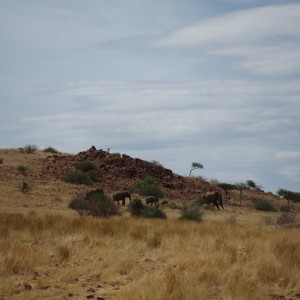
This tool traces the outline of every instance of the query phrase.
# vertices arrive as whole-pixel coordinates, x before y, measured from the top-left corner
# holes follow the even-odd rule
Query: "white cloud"
[[[282,168],[279,172],[287,178],[294,181],[299,182],[300,182],[300,166],[289,166]]]
[[[279,151],[276,155],[276,157],[280,160],[292,160],[299,159],[300,161],[300,151]]]
[[[181,83],[172,82],[166,83],[86,81],[78,82],[71,82],[56,88],[53,92],[52,101],[56,99],[63,111],[57,114],[25,118],[12,126],[31,128],[31,132],[39,133],[43,137],[45,129],[51,131],[45,136],[55,135],[66,132],[79,131],[92,141],[98,136],[116,145],[146,143],[151,140],[158,148],[181,141],[187,143],[198,144],[198,140],[209,140],[216,137],[218,144],[238,139],[278,139],[284,137],[299,138],[299,128],[298,119],[300,86],[297,82],[261,84],[256,81],[252,82],[238,81],[218,81],[196,81]],[[68,113],[68,106],[63,103],[74,106],[74,101],[79,108]]]
[[[275,5],[244,10],[236,11],[222,16],[204,20],[179,29],[156,41],[155,45],[159,47],[176,48],[197,48],[200,50],[212,55],[227,55],[240,58],[242,61],[234,65],[240,68],[245,69],[255,74],[274,76],[283,76],[298,73],[300,72],[300,55],[298,50],[300,41],[300,33],[298,29],[300,26],[300,4],[288,4],[284,5]]]

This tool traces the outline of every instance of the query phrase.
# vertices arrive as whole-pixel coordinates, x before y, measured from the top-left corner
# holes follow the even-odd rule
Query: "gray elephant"
[[[214,191],[212,192],[206,192],[203,197],[204,203],[207,204],[213,203],[213,205],[220,209],[218,203],[218,201],[223,209],[224,209],[222,201],[222,197],[221,193]]]
[[[119,201],[122,201],[122,205],[125,205],[125,199],[128,198],[129,198],[131,202],[131,194],[129,192],[125,191],[122,192],[119,192],[113,195],[113,200],[118,202],[118,205],[120,205]]]
[[[158,197],[154,196],[147,196],[146,199],[146,204],[150,204],[152,206],[154,203],[156,207],[157,206],[159,205],[159,201]]]

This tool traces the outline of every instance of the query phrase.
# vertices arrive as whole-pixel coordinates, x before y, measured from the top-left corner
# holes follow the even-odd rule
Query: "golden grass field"
[[[251,208],[225,205],[225,211],[209,210],[205,211],[202,223],[179,220],[180,210],[165,209],[168,219],[164,220],[144,219],[131,217],[124,206],[120,216],[104,219],[89,217],[81,217],[67,207],[71,197],[83,187],[75,187],[52,178],[39,178],[38,173],[39,160],[48,155],[44,153],[20,155],[17,150],[8,150],[2,149],[0,155],[4,161],[0,168],[0,299],[152,299],[300,299],[300,228],[286,228],[276,225],[277,213],[258,212]],[[26,178],[32,188],[26,193],[20,192],[20,185],[25,178],[14,169],[19,164],[29,165],[29,174]]]

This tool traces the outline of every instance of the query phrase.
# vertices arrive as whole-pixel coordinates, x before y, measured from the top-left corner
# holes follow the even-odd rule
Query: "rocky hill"
[[[188,177],[178,175],[158,164],[137,158],[133,158],[125,154],[115,153],[110,153],[101,149],[97,150],[93,145],[89,150],[81,152],[76,155],[55,155],[47,157],[43,162],[43,167],[42,174],[59,178],[75,170],[76,163],[85,160],[95,162],[98,167],[97,170],[92,171],[91,175],[96,183],[95,184],[106,192],[111,193],[124,189],[134,193],[136,182],[143,179],[147,176],[151,176],[155,178],[157,182],[163,186],[165,198],[181,202],[191,201],[200,198],[207,190],[217,190],[224,193],[215,182],[210,182],[200,178]],[[242,197],[242,204],[239,190],[232,190],[227,204],[232,205],[252,206],[254,202],[263,199],[271,201],[278,206],[286,204],[286,201],[271,193],[267,193],[258,189],[244,189]]]
[[[60,178],[75,170],[76,163],[85,160],[95,162],[98,168],[90,173],[97,186],[102,188],[106,192],[112,192],[124,189],[134,193],[134,188],[137,181],[141,180],[148,176],[155,178],[157,182],[163,186],[165,198],[183,201],[194,200],[207,190],[211,189],[211,184],[204,180],[186,177],[175,174],[170,170],[151,162],[137,158],[133,158],[125,154],[111,153],[91,147],[89,150],[81,152],[76,155],[55,155],[47,157],[43,162],[42,175]]]
[[[178,175],[158,164],[137,158],[133,158],[125,154],[116,153],[112,153],[102,150],[97,150],[94,146],[86,151],[82,151],[75,155],[71,154],[56,154],[44,153],[40,151],[34,154],[26,154],[22,153],[17,149],[1,149],[1,156],[4,157],[4,163],[0,165],[0,181],[9,183],[5,186],[7,198],[12,193],[23,180],[29,181],[30,184],[36,187],[41,186],[47,191],[47,196],[54,198],[62,197],[61,195],[63,190],[64,197],[69,197],[79,192],[83,192],[88,189],[86,186],[75,186],[70,184],[66,184],[60,179],[64,176],[75,170],[75,166],[79,161],[88,160],[93,162],[98,166],[96,170],[90,171],[90,174],[94,181],[94,186],[101,188],[110,195],[121,190],[127,190],[134,194],[136,182],[143,179],[147,176],[152,176],[163,188],[166,200],[175,201],[182,203],[195,200],[202,196],[206,191],[213,190],[219,190],[224,196],[224,191],[218,187],[217,183],[198,178],[182,176]],[[252,206],[254,202],[263,199],[271,201],[278,207],[287,204],[286,200],[282,199],[271,193],[266,193],[261,190],[255,189],[244,189],[241,202],[239,189],[230,191],[230,197],[225,205],[242,206]],[[29,169],[28,176],[24,177],[16,170],[16,165],[21,163],[28,166]],[[35,188],[38,197],[38,193],[42,196],[43,192]],[[293,209],[299,210],[299,205],[292,205]]]

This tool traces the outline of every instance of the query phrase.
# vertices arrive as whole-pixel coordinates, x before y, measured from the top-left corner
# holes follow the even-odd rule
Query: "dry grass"
[[[277,229],[249,227],[235,223],[208,221],[200,224],[175,220],[147,220],[121,216],[106,220],[83,217],[67,217],[54,215],[20,214],[2,213],[0,217],[0,228],[5,232],[0,239],[0,295],[8,299],[65,299],[72,296],[78,299],[91,295],[108,299],[272,299],[270,295],[280,292],[280,295],[296,294],[300,292],[300,235],[297,229]]]
[[[80,217],[73,211],[67,208],[70,198],[85,188],[67,184],[56,179],[40,175],[40,160],[49,154],[41,152],[20,155],[19,150],[0,150],[0,157],[4,159],[0,169],[0,281],[0,299],[88,299],[140,299],[298,299],[300,295],[300,231],[295,228],[282,228],[275,224],[279,213],[266,213],[233,206],[226,206],[224,211],[205,211],[203,222],[179,221],[180,210],[166,208],[167,220],[142,219],[130,217],[126,209],[121,207],[123,215],[109,219],[98,219],[90,217]],[[19,163],[29,167],[26,180],[31,186],[30,192],[22,193],[19,186],[25,178],[15,168]],[[299,224],[299,213],[295,218],[294,223]]]

